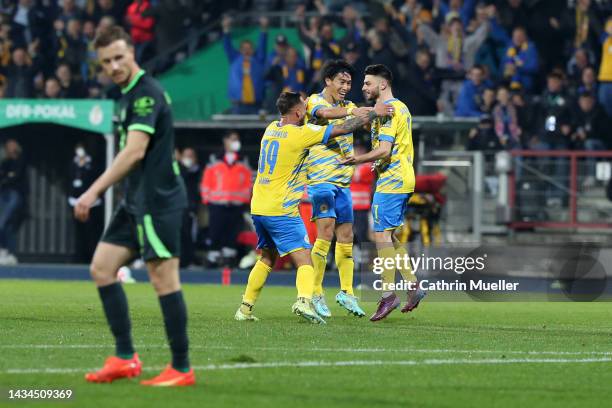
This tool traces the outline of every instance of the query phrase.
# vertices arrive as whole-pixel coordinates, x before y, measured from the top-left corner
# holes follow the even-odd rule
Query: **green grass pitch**
[[[195,367],[198,385],[190,388],[154,389],[141,387],[136,380],[120,380],[111,385],[87,384],[82,377],[87,369],[99,367],[106,356],[113,352],[111,335],[105,323],[97,293],[93,283],[2,280],[0,315],[0,405],[11,407],[37,406],[86,407],[276,407],[498,407],[585,407],[608,406],[612,398],[612,312],[608,303],[522,303],[426,302],[408,316],[395,311],[387,320],[376,323],[346,315],[334,304],[328,326],[304,324],[289,312],[296,292],[293,288],[265,287],[256,309],[260,323],[235,322],[233,318],[243,287],[235,286],[186,285],[192,363]],[[143,378],[151,377],[170,360],[157,299],[149,284],[126,285],[131,311],[134,339],[145,368]],[[72,401],[57,402],[7,401],[7,389],[73,389]],[[366,302],[364,309],[370,314],[377,305]],[[328,289],[329,301],[336,289]]]

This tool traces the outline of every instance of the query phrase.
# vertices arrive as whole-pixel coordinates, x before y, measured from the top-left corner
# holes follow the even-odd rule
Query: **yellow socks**
[[[400,263],[401,267],[398,270],[406,282],[416,281],[416,276],[412,272],[410,261],[408,257],[407,251],[404,244],[397,243],[395,247],[396,254],[400,256],[402,260]],[[405,264],[404,259],[408,260]]]
[[[248,281],[243,298],[243,302],[249,303],[250,305],[254,305],[264,285],[268,275],[271,271],[272,268],[264,263],[262,261],[258,260],[252,269],[249,275]]]
[[[342,243],[336,242],[335,251],[335,260],[339,273],[341,290],[346,291],[346,294],[353,295],[353,278],[354,270],[353,247],[353,243]]]
[[[395,282],[395,271],[396,273],[395,263],[390,263],[390,267],[386,267],[384,262],[382,263],[384,269],[381,275],[382,281],[384,285],[391,284]],[[394,259],[396,254],[394,246],[390,243],[384,243],[382,248],[378,248],[377,253],[379,258],[384,259],[382,260],[389,258]],[[383,290],[383,292],[392,292],[389,290]]]
[[[317,239],[314,244],[311,253],[311,257],[313,265],[314,271],[314,295],[320,295],[324,292],[322,286],[327,259],[327,257],[330,247],[331,243],[332,242],[321,239]]]
[[[296,281],[296,285],[298,294],[298,298],[302,297],[307,299],[311,299],[313,294],[314,288],[314,278],[315,273],[313,267],[310,265],[301,265],[297,270]]]

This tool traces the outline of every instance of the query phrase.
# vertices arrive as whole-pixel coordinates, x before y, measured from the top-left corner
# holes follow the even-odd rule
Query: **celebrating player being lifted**
[[[354,271],[353,250],[353,209],[350,188],[354,167],[341,164],[337,159],[353,155],[353,135],[351,133],[311,147],[306,161],[308,193],[312,202],[313,214],[317,229],[317,237],[312,250],[312,261],[315,273],[315,285],[312,303],[317,313],[324,318],[332,316],[326,303],[322,287],[328,254],[334,234],[336,234],[335,260],[339,273],[341,290],[336,296],[336,302],[356,316],[361,317],[365,315],[353,293],[353,275]],[[345,117],[358,116],[370,109],[366,107],[359,108],[345,97],[351,88],[354,71],[351,65],[342,60],[332,60],[325,65],[322,71],[325,87],[321,93],[312,95],[308,98],[306,118],[308,123],[323,125],[343,123]]]
[[[252,313],[253,307],[278,256],[290,255],[297,268],[296,282],[298,298],[292,309],[294,313],[313,323],[326,323],[312,308],[311,301],[314,289],[314,271],[312,266],[309,241],[304,224],[298,213],[298,204],[303,193],[306,177],[304,170],[304,164],[309,148],[321,143],[325,144],[332,138],[351,133],[376,117],[377,112],[384,115],[388,108],[382,104],[369,111],[364,110],[357,116],[337,125],[320,126],[312,124],[303,124],[306,113],[306,104],[299,94],[290,92],[283,92],[276,102],[281,118],[267,126],[261,141],[259,164],[251,204],[251,211],[258,239],[258,246],[262,251],[261,257],[251,270],[241,305],[235,315],[235,320],[257,320]]]
[[[117,271],[139,255],[145,260],[150,280],[158,295],[172,356],[172,363],[158,376],[141,384],[153,386],[178,386],[195,384],[195,376],[188,359],[187,314],[179,278],[180,228],[184,210],[187,204],[185,188],[177,164],[174,160],[174,129],[169,99],[157,81],[143,71],[135,61],[133,45],[130,38],[121,27],[113,26],[98,34],[94,42],[100,64],[106,74],[121,88],[120,112],[120,151],[111,165],[78,200],[75,209],[75,216],[82,221],[87,220],[91,207],[104,191],[125,178],[125,198],[119,206],[96,249],[91,265],[91,275],[97,286],[105,314],[116,343],[116,355],[109,357],[101,370],[85,375],[88,382],[111,382],[117,379],[138,376],[143,368],[133,346],[127,300],[121,284],[117,279]]]
[[[390,116],[383,118],[376,118],[371,125],[372,150],[362,155],[343,158],[343,163],[352,165],[374,161],[378,178],[372,204],[372,211],[377,251],[380,258],[392,258],[399,254],[403,257],[406,253],[395,237],[393,232],[403,224],[406,207],[415,187],[415,176],[413,166],[414,155],[411,129],[412,121],[410,113],[405,104],[392,96],[392,73],[386,66],[378,64],[366,67],[363,89],[366,99],[394,106],[395,110]],[[370,321],[381,320],[399,306],[400,302],[393,291],[388,290],[383,293],[376,312],[371,316]],[[403,314],[417,307],[425,292],[419,289],[408,292],[408,301],[402,310]],[[386,268],[382,275],[383,286],[395,282],[396,267]],[[417,279],[409,268],[399,270],[405,281],[414,281]]]

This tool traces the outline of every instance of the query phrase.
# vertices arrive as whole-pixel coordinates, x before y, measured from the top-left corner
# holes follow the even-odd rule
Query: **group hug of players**
[[[367,100],[375,103],[375,107],[359,107],[344,98],[352,87],[353,67],[343,60],[327,62],[323,69],[324,87],[321,93],[311,95],[305,102],[298,93],[285,92],[280,95],[277,105],[281,118],[267,126],[261,141],[258,169],[251,204],[251,211],[262,254],[250,273],[241,304],[234,317],[240,321],[257,321],[252,309],[278,256],[290,255],[297,268],[297,301],[292,307],[293,313],[313,323],[324,324],[331,314],[324,297],[322,284],[332,238],[336,235],[335,258],[340,278],[340,290],[335,298],[337,303],[351,314],[360,317],[365,315],[353,293],[353,210],[349,187],[356,164],[372,162],[377,179],[372,205],[376,246],[379,257],[394,257],[405,252],[392,233],[403,224],[406,207],[415,187],[411,116],[405,104],[392,96],[392,72],[382,64],[366,67],[363,91]],[[317,236],[314,246],[310,245],[306,229],[298,213],[298,205],[306,183],[312,204]],[[385,291],[370,321],[380,320],[399,307],[400,301],[393,291]],[[370,128],[372,151],[356,157],[353,153],[353,131],[366,126]],[[417,307],[426,292],[416,289],[407,293],[407,302],[401,312],[408,312]],[[394,283],[396,268],[389,268],[382,273],[382,283]],[[415,277],[410,270],[399,270],[405,280],[414,281]]]

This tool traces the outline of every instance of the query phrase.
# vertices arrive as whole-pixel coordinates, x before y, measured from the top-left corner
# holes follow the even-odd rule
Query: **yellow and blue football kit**
[[[412,138],[412,120],[410,112],[405,104],[395,98],[383,102],[396,108],[393,114],[387,117],[377,118],[372,122],[371,131],[372,149],[376,149],[383,140],[392,143],[391,155],[387,158],[378,160],[375,165],[378,178],[372,204],[372,213],[374,221],[374,230],[378,232],[394,229],[402,225],[407,204],[409,199],[415,188],[415,176],[413,166],[414,152]]]
[[[313,205],[313,219],[324,218],[335,218],[338,224],[353,222],[353,214],[351,194],[349,188],[355,166],[340,165],[338,159],[353,154],[353,133],[330,140],[324,144],[319,144],[310,148],[306,161],[308,193]],[[324,97],[322,93],[312,95],[308,98],[306,122],[323,126],[324,125],[342,123],[347,118],[333,119],[318,118],[315,114],[319,109],[341,107],[349,109],[357,106],[350,101],[340,101],[334,104],[330,103]]]
[[[258,238],[258,248],[276,248],[281,256],[302,249],[310,249],[310,245],[305,227],[302,220],[299,216],[298,207],[304,188],[306,180],[305,163],[309,148],[317,144],[328,142],[333,126],[322,126],[307,124],[303,126],[289,125],[280,126],[280,122],[273,122],[266,128],[261,143],[258,170],[251,202],[251,211]]]

